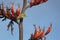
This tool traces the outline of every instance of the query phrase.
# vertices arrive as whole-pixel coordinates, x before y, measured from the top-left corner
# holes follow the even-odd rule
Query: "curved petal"
[[[20,5],[18,3],[18,8],[16,10],[16,15],[19,16],[20,14]]]
[[[35,38],[39,38],[40,32],[41,31],[37,31],[34,37]]]
[[[44,36],[45,27],[41,30],[40,37],[42,37]]]
[[[49,32],[50,34],[50,32],[52,28],[52,24],[50,24],[50,26],[46,32],[45,34],[46,36]]]
[[[8,16],[5,12],[4,15],[5,17],[9,17]]]
[[[14,4],[12,2],[11,10],[13,16],[14,14]]]

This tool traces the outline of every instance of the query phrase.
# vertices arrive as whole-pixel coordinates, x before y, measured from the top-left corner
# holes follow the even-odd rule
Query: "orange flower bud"
[[[16,15],[19,16],[20,14],[20,5],[18,5],[18,8],[16,10]]]
[[[11,9],[12,15],[14,15],[14,4],[12,4]]]

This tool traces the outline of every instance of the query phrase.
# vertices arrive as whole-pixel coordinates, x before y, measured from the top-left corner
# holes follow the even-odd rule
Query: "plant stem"
[[[23,40],[23,23],[23,19],[19,19],[22,20],[22,21],[19,22],[19,40]]]
[[[23,18],[20,18],[19,27],[19,40],[23,40]],[[26,4],[27,4],[27,0],[23,0],[23,7],[21,13],[21,14],[25,12]]]

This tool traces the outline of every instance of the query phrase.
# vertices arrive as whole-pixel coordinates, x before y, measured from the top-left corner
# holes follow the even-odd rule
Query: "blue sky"
[[[51,22],[53,26],[51,32],[46,36],[47,40],[59,40],[60,38],[60,7],[59,3],[60,5],[60,0],[48,0],[47,2],[33,7],[32,8],[28,8],[25,13],[26,13],[27,17],[23,19],[25,20],[23,22],[24,26],[23,24],[24,28],[23,27],[24,30],[24,34],[23,32],[24,38],[22,39],[27,40],[30,38],[30,34],[34,32],[34,29],[33,24],[36,24],[38,28],[39,24],[40,25],[42,29],[45,25],[45,31],[46,31],[50,24]],[[15,22],[14,27],[14,36],[11,35],[9,30],[8,32],[7,30],[7,25],[9,21],[8,19],[6,20],[7,21],[1,22],[1,18],[0,21],[0,40],[19,40],[18,27],[18,26]],[[13,0],[11,1],[15,3],[15,10],[17,7],[17,3],[21,3],[20,4],[22,8],[22,1],[24,0]],[[5,5],[6,5],[10,6],[10,2],[9,4],[10,0],[3,0]],[[0,4],[1,3],[3,2],[0,0]]]

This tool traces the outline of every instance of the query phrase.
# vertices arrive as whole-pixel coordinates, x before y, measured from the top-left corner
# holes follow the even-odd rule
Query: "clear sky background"
[[[33,24],[36,24],[38,28],[39,24],[40,25],[42,29],[45,25],[45,31],[46,31],[50,24],[51,22],[53,26],[51,32],[46,36],[47,38],[47,40],[60,40],[60,0],[48,0],[47,2],[33,7],[32,8],[28,8],[25,13],[26,13],[27,17],[23,19],[25,20],[23,22],[24,31],[23,35],[25,36],[23,36],[24,38],[22,39],[27,40],[30,38],[30,34],[34,32],[34,29]],[[7,21],[2,22],[0,18],[0,40],[19,40],[19,33],[18,35],[19,31],[18,33],[19,29],[18,31],[18,26],[15,22],[14,27],[14,36],[11,35],[10,31],[7,31],[7,25],[10,20],[5,20]],[[20,4],[22,8],[22,4],[23,0],[13,0],[11,1],[15,3],[15,10],[17,7],[17,3],[21,3]],[[10,6],[11,4],[10,5],[10,0],[3,0],[5,5],[6,5]],[[0,4],[3,2],[0,0]],[[28,3],[29,3],[29,2],[28,1]]]

